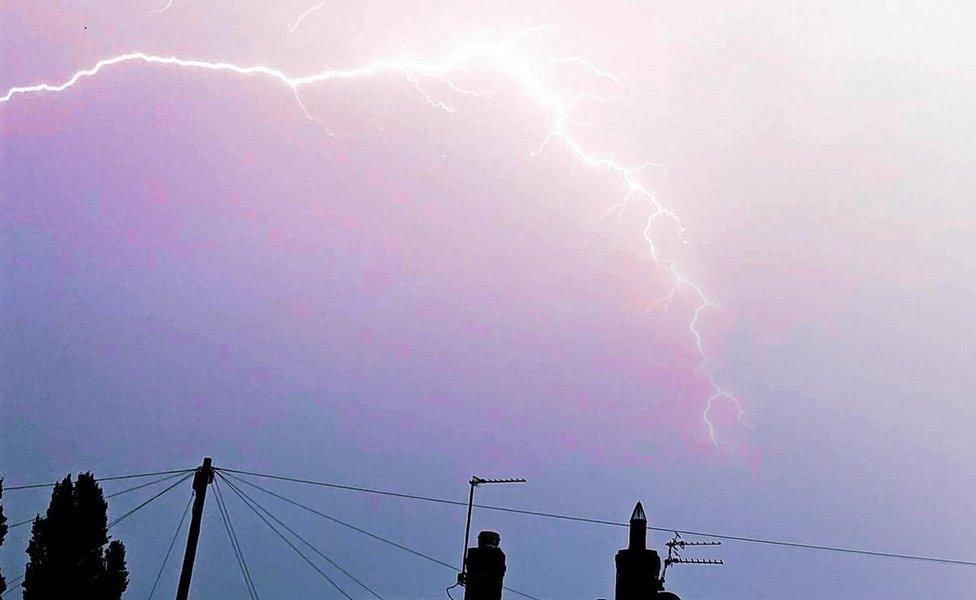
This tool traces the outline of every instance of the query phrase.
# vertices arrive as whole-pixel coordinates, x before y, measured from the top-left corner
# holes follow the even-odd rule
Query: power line
[[[184,476],[169,486],[154,495],[142,503],[133,508],[114,520],[108,525],[108,529],[110,529],[141,509],[168,492],[187,479],[193,474],[191,473],[184,475]]]
[[[36,517],[32,517],[15,523],[14,523],[8,526],[8,529],[13,529],[33,522]]]
[[[283,476],[260,473],[224,468],[220,468],[221,471],[270,479],[323,487],[368,493],[455,506],[468,507],[466,502],[428,496],[361,487]],[[539,516],[595,524],[627,527],[627,523],[591,518],[565,515],[490,505],[474,504],[474,507],[490,510],[533,516]],[[672,529],[662,529],[661,531],[672,532]]]
[[[107,495],[104,497],[106,500],[134,491],[173,479],[179,476],[179,475],[185,471],[181,471],[176,473],[170,474],[155,480],[136,485]]]
[[[243,548],[230,519],[230,515],[218,483],[215,479],[214,482],[215,495],[219,512],[233,549],[247,589],[250,597],[256,600],[257,594],[256,588],[243,552]]]
[[[21,575],[7,582],[8,587],[0,596],[0,597],[5,596],[10,593],[15,589],[14,585],[21,581],[24,577],[24,575]]]
[[[461,585],[460,583],[454,583],[454,584],[445,588],[445,591],[447,595],[449,600],[454,600],[453,596],[451,594],[451,589],[452,589]]]
[[[467,506],[467,502],[462,502],[439,498],[418,495],[398,492],[353,486],[320,481],[316,481],[291,477],[275,475],[225,468],[221,467],[220,470],[226,473],[231,473],[254,476],[269,479],[298,483],[323,487],[383,495],[430,502],[446,504],[452,505]]]
[[[662,527],[649,526],[647,529],[667,533],[678,533],[748,543],[869,556],[910,560],[934,563],[967,566],[976,566],[976,561],[881,551],[770,539],[751,536],[745,536]],[[448,499],[368,488],[283,476],[222,468],[225,472],[316,486],[382,495],[456,506],[467,506],[467,503]],[[490,505],[474,504],[475,507],[487,510],[591,524],[621,527],[628,527],[628,523],[579,516]]]
[[[214,479],[214,485],[218,509],[233,550],[247,589],[249,597],[253,600],[257,600],[257,592],[250,571],[243,553],[242,546],[230,519],[229,512],[223,498],[218,482]]]
[[[151,600],[156,590],[164,570],[178,537],[194,497],[194,492],[191,492],[190,497],[185,507],[179,522],[167,550],[150,592],[147,600]]]
[[[295,506],[379,541],[454,571],[458,571],[458,567],[396,542],[351,524],[301,503],[283,496],[247,480],[233,475],[227,476]],[[503,586],[504,589],[532,600],[540,600],[539,598],[508,586]],[[218,468],[218,473],[224,470]]]
[[[315,546],[308,541],[279,519],[266,508],[249,497],[253,503],[265,513],[270,518],[321,557],[364,589],[378,600],[384,600],[382,597],[360,580],[353,575]],[[226,483],[233,488],[234,484],[225,478]],[[218,475],[222,478],[226,477],[218,472]]]
[[[832,546],[766,539],[752,537],[710,533],[687,530],[650,527],[647,529],[685,534],[694,536],[709,537],[733,541],[814,550],[853,554],[887,558],[893,558],[927,562],[968,566],[976,566],[976,561],[919,555],[915,555]]]
[[[195,469],[181,469],[179,470],[173,470],[143,473],[95,478],[95,482],[106,482],[120,480],[166,475],[179,474],[190,472]],[[11,491],[40,488],[51,487],[61,482],[53,482],[51,483],[45,483],[25,484],[13,486],[3,485],[3,491]]]
[[[300,508],[362,534],[402,550],[429,561],[453,570],[458,570],[456,566],[423,553],[368,531],[310,507],[301,503],[283,496],[247,480],[233,475],[228,475],[233,479]],[[218,472],[226,470],[218,469]]]
[[[179,476],[184,471],[180,471],[149,482],[144,483],[121,490],[108,495],[104,496],[105,500],[123,495],[130,492],[170,480]],[[16,528],[33,522],[36,517],[33,517],[14,523],[8,526],[8,529]]]
[[[251,504],[252,500],[243,492],[233,485],[228,482],[231,488],[252,511],[277,535],[316,571],[343,595],[348,600],[354,600],[351,596],[341,588],[338,584],[316,565],[298,548],[268,520],[264,516],[257,508]]]

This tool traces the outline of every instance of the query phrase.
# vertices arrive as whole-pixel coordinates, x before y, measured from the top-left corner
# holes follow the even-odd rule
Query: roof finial
[[[637,503],[630,519],[632,521],[647,521],[646,515],[643,508],[641,502],[637,502]]]

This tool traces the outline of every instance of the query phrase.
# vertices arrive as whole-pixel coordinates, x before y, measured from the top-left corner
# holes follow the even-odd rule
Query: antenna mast
[[[464,538],[464,544],[462,558],[462,568],[457,577],[458,584],[464,586],[466,578],[467,559],[473,503],[475,489],[478,485],[487,484],[513,484],[526,482],[525,478],[506,478],[502,479],[494,478],[481,478],[473,475],[469,482],[470,487]]]

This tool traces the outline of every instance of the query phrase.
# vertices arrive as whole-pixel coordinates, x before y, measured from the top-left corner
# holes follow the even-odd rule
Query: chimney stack
[[[504,552],[499,548],[500,538],[498,533],[491,531],[481,531],[478,536],[478,546],[469,549],[467,555],[467,567],[464,600],[501,600],[503,580],[506,569]]]
[[[661,568],[661,559],[657,552],[646,548],[647,519],[641,503],[638,501],[630,519],[629,548],[618,551],[615,558],[616,572],[615,600],[647,600],[663,589],[659,576]]]

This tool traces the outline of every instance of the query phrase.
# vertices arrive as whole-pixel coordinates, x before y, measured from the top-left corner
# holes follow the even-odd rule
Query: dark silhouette
[[[176,600],[188,600],[190,586],[200,530],[203,511],[208,486],[214,481],[214,473],[211,457],[205,457],[201,466],[195,472],[193,481],[194,499],[192,516],[188,532],[187,541],[181,574],[177,589]]]
[[[678,599],[673,593],[663,591],[663,582],[660,576],[662,562],[658,552],[646,548],[647,520],[642,504],[638,502],[630,518],[629,539],[628,548],[618,551],[615,558],[616,570],[615,600],[619,600]]]
[[[458,585],[465,585],[467,570],[467,560],[470,529],[473,508],[474,496],[477,486],[485,484],[491,485],[504,484],[518,484],[527,482],[524,478],[484,478],[473,475],[469,482],[470,487],[467,514],[464,537],[464,541],[461,572],[458,574],[457,581]]]
[[[2,504],[3,486],[3,479],[0,479],[0,546],[2,546],[8,529],[7,523],[7,519],[4,513]],[[6,591],[7,585],[4,576],[0,572],[0,596]]]
[[[50,504],[44,517],[36,516],[32,528],[32,535],[27,551],[29,558],[23,583],[23,600],[54,600],[64,598],[90,598],[100,600],[119,600],[128,585],[128,574],[125,563],[125,547],[121,541],[109,539],[107,521],[107,504],[92,473],[83,473],[73,485],[70,475],[54,486]]]
[[[500,538],[498,533],[491,531],[481,531],[478,536],[478,547],[468,548],[464,600],[501,600],[503,580],[506,569],[504,552],[499,548]]]

